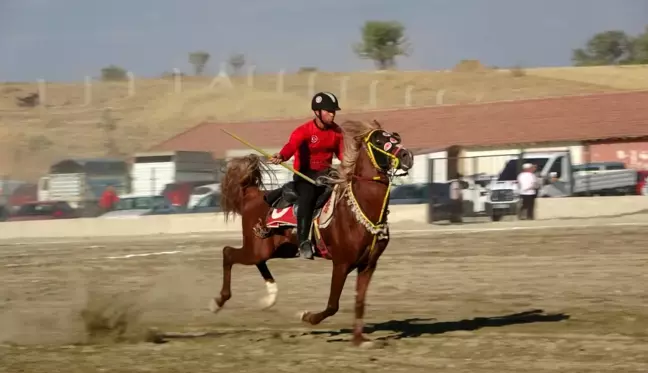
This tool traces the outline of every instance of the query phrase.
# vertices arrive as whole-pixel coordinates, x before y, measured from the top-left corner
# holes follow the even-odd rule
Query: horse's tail
[[[235,157],[228,161],[225,173],[221,181],[221,206],[226,222],[232,213],[242,215],[245,188],[254,187],[258,188],[263,187],[262,177],[264,172],[268,172],[267,167],[259,156],[255,154],[250,154],[245,156]]]

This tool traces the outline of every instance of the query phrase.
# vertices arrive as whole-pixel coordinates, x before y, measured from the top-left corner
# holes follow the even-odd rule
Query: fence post
[[[128,80],[128,97],[130,97],[134,96],[135,92],[135,77],[133,72],[129,71],[127,72]]]
[[[379,80],[373,80],[371,84],[370,85],[370,107],[372,108],[376,108],[377,106],[377,86],[379,82]]]
[[[276,90],[277,94],[283,94],[284,92],[284,87],[285,69],[281,69],[278,74],[277,77],[277,81]]]
[[[174,92],[179,94],[182,90],[182,77],[181,72],[178,68],[174,68],[173,70],[174,74]]]
[[[412,91],[414,87],[415,86],[409,85],[406,87],[405,96],[405,105],[406,107],[410,107],[412,104]]]
[[[39,101],[40,105],[44,107],[46,104],[46,81],[43,79],[39,79],[38,82],[38,87]]]
[[[349,76],[345,76],[341,78],[340,79],[340,95],[342,102],[346,103],[347,101],[348,82],[350,78]]]
[[[85,76],[84,79],[84,106],[87,106],[91,104],[92,98],[92,84],[91,77],[89,76]]]
[[[151,171],[151,179],[150,177],[151,185],[151,194],[153,195],[157,194],[155,192],[155,168],[152,168]]]
[[[252,88],[253,86],[254,88],[254,77],[256,69],[256,65],[250,65],[248,68],[247,81],[247,85]]]
[[[428,196],[429,196],[428,200],[427,219],[428,224],[433,224],[434,220],[434,206],[433,189],[432,185],[434,182],[434,166],[435,158],[428,158],[428,185],[429,191]]]
[[[312,72],[309,74],[308,81],[308,88],[309,98],[314,96],[315,92],[315,79],[317,74],[316,72]]]
[[[438,105],[442,105],[443,103],[445,92],[445,90],[443,89],[438,91],[437,90],[436,99],[436,104]]]
[[[225,62],[221,62],[220,66],[219,77],[225,80],[227,86],[230,88],[232,87],[232,83],[229,77],[229,74],[227,74],[227,65]]]
[[[475,187],[473,193],[473,215],[475,215],[476,209],[476,204],[479,200],[481,196],[481,190],[478,184],[474,183]],[[473,176],[473,180],[477,180],[477,175],[480,173],[478,169],[479,167],[478,157],[473,157],[473,168],[472,172]]]

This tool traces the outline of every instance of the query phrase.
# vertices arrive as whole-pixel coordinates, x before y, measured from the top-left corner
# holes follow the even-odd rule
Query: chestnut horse
[[[315,326],[338,311],[340,297],[348,274],[357,268],[357,291],[355,303],[355,321],[353,331],[353,343],[357,345],[366,340],[363,335],[363,319],[367,289],[378,260],[390,241],[387,220],[389,192],[394,177],[405,175],[413,164],[413,154],[402,145],[399,134],[384,131],[378,122],[347,121],[341,125],[344,138],[343,160],[339,168],[318,179],[318,185],[328,187],[327,192],[317,201],[313,229],[316,256],[332,260],[333,266],[329,299],[325,309],[320,313],[301,312],[301,320]],[[269,219],[287,213],[294,216],[293,204],[297,201],[290,184],[273,191],[263,191],[262,176],[265,165],[257,155],[252,154],[231,159],[221,183],[221,205],[226,221],[231,213],[241,215],[243,240],[242,248],[223,247],[223,281],[220,296],[213,299],[210,305],[211,312],[218,312],[231,297],[231,272],[233,264],[256,265],[266,283],[268,294],[263,300],[264,309],[275,305],[278,287],[265,261],[276,258],[294,258],[299,254],[294,229],[297,224],[293,221]],[[398,169],[405,173],[397,174]]]

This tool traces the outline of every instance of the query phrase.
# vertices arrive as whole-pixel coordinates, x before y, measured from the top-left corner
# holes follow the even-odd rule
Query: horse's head
[[[386,172],[401,170],[406,172],[413,167],[414,158],[412,152],[403,146],[401,142],[401,138],[399,134],[395,132],[389,132],[382,129],[377,129],[370,132],[364,137],[363,142],[372,165],[378,170]]]

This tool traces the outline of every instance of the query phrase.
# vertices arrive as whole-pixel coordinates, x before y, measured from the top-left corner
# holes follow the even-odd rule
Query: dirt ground
[[[264,282],[255,267],[235,267],[233,275],[233,298],[219,314],[208,313],[207,304],[221,286],[221,247],[226,244],[238,244],[238,240],[197,237],[36,243],[3,243],[0,247],[0,372],[343,372],[625,372],[648,372],[648,270],[648,235],[642,227],[609,227],[504,231],[459,234],[433,233],[394,239],[383,256],[369,290],[365,332],[375,343],[372,348],[355,348],[350,345],[355,273],[348,278],[339,313],[315,328],[302,324],[296,315],[300,310],[321,311],[327,302],[331,264],[324,261],[278,260],[268,263],[280,287],[276,307],[262,312],[258,302],[265,294]],[[208,332],[202,337],[160,340],[151,330],[162,332]]]

